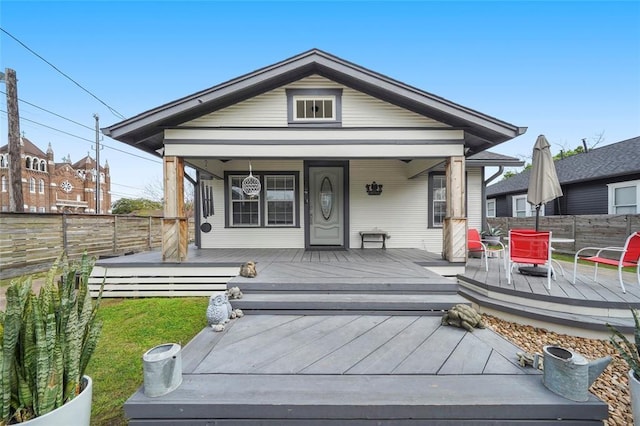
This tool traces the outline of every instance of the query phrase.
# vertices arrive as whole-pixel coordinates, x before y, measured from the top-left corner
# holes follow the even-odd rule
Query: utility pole
[[[100,157],[99,155],[100,151],[99,128],[99,116],[96,112],[93,116],[95,119],[95,138],[96,148],[95,146],[96,154],[96,202],[95,215],[100,214],[100,170],[99,172],[100,166]]]
[[[6,82],[7,111],[8,117],[8,140],[9,162],[9,182],[10,188],[9,195],[11,212],[24,212],[24,203],[22,187],[22,161],[20,153],[20,137],[19,116],[16,72],[12,69],[6,68],[5,78]]]

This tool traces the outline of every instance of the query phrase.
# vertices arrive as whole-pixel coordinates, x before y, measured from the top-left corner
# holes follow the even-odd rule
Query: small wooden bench
[[[386,241],[389,237],[388,233],[384,231],[378,230],[373,230],[371,231],[361,231],[359,232],[361,239],[361,249],[364,249],[364,243],[368,242],[382,243],[382,249],[386,249]]]

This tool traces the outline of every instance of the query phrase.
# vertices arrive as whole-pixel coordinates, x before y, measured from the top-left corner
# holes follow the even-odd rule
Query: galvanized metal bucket
[[[143,356],[144,384],[144,394],[149,397],[156,397],[164,395],[176,389],[182,383],[181,346],[175,343],[167,343],[155,347],[147,351]]]

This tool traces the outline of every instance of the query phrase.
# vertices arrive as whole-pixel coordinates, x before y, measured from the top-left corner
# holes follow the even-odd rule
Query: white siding
[[[482,223],[482,210],[484,202],[482,198],[482,187],[483,177],[481,168],[476,167],[474,168],[467,168],[467,206],[468,228],[477,228],[480,232],[483,228]]]
[[[418,248],[437,253],[442,252],[442,229],[428,229],[428,208],[427,177],[406,179],[405,163],[395,160],[355,160],[350,162],[350,248],[360,247],[359,231],[377,228],[388,232],[392,236],[387,242],[388,248]],[[383,184],[382,195],[370,196],[366,193],[365,186],[375,180],[379,184]]]
[[[211,232],[201,234],[201,240],[202,248],[304,248],[304,228],[303,203],[299,205],[300,228],[225,228],[225,217],[226,213],[224,199],[225,183],[221,180],[205,181],[213,187],[214,195],[214,216],[208,218],[208,222],[212,224]],[[303,161],[252,161],[252,168],[254,172],[259,171],[299,171],[300,175],[298,194],[301,201],[303,194]],[[248,161],[231,161],[225,164],[225,171],[241,171],[248,174]],[[205,222],[202,216],[200,221]]]
[[[428,176],[411,179],[406,178],[406,164],[397,160],[351,160],[349,169],[350,179],[349,188],[350,194],[349,207],[350,225],[348,246],[352,248],[360,248],[359,231],[377,228],[388,232],[392,236],[387,242],[388,248],[417,248],[436,253],[442,253],[442,229],[428,229]],[[202,248],[303,248],[304,244],[303,165],[302,161],[261,161],[252,161],[253,171],[298,171],[300,175],[298,192],[299,200],[300,228],[225,228],[224,182],[220,180],[207,181],[214,189],[215,215],[207,219],[213,226],[211,233],[202,233]],[[467,173],[468,226],[482,229],[482,176],[480,168],[468,168]],[[224,170],[248,172],[248,162],[235,160],[225,163]],[[382,195],[368,196],[364,186],[374,181],[383,185]]]
[[[444,124],[359,92],[319,76],[311,76],[296,82],[229,107],[187,122],[185,126],[238,127],[287,127],[287,101],[285,89],[316,88],[342,88],[342,127],[449,127]]]

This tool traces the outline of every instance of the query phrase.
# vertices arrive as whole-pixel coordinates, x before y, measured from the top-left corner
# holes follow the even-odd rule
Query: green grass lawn
[[[206,326],[206,310],[208,303],[208,298],[182,298],[103,299],[98,316],[103,320],[104,326],[97,348],[88,366],[86,374],[92,377],[94,386],[91,425],[126,425],[123,404],[143,383],[142,355],[154,346],[165,343],[179,343],[184,347],[194,336]]]

